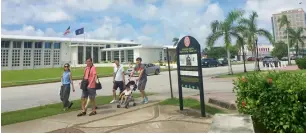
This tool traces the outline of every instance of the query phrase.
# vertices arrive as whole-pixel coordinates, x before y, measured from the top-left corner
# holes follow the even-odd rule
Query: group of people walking
[[[82,80],[79,84],[81,91],[82,89],[81,101],[81,105],[82,111],[76,116],[85,116],[87,113],[87,109],[86,105],[87,101],[91,101],[92,110],[89,114],[89,116],[95,115],[97,114],[96,109],[97,108],[96,103],[95,96],[96,98],[96,82],[98,78],[97,75],[96,67],[93,65],[92,58],[88,58],[86,61],[86,65],[87,65],[84,70],[84,75]],[[60,98],[63,103],[64,111],[72,107],[73,103],[69,101],[69,99],[71,88],[73,92],[75,92],[75,88],[74,87],[72,78],[72,74],[70,70],[70,66],[67,62],[64,66],[64,71],[61,78],[62,83],[60,91]],[[135,80],[138,81],[138,90],[140,91],[142,99],[144,100],[140,103],[148,103],[148,99],[145,93],[145,89],[147,81],[147,77],[146,70],[145,66],[142,64],[142,60],[140,57],[136,59],[136,65],[133,69],[132,74],[131,72],[130,77],[133,77],[134,72],[138,72],[139,76]],[[115,65],[113,73],[113,100],[109,103],[113,103],[117,102],[116,95],[116,91],[119,87],[120,93],[121,94],[124,90],[125,86],[125,76],[124,69],[122,65],[120,65],[118,60],[115,60]]]

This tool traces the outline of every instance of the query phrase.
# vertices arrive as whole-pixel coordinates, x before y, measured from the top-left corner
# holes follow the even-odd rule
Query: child
[[[125,86],[125,90],[119,95],[119,98],[121,98],[121,103],[123,100],[125,104],[126,103],[127,99],[131,97],[132,93],[131,86],[136,84],[135,83],[134,81],[129,81],[131,82],[127,82],[129,83]]]

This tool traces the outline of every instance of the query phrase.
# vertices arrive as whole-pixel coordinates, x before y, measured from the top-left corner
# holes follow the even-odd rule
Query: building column
[[[41,57],[41,67],[45,67],[44,62],[44,55],[45,51],[44,53],[45,47],[45,43],[47,42],[42,42],[42,48],[41,52],[42,50]]]
[[[35,41],[32,42],[31,51],[31,58],[30,67],[34,69],[34,51],[35,45]]]
[[[110,51],[111,53],[111,63],[114,59],[114,51]]]
[[[107,62],[108,60],[108,51],[104,51],[106,52],[106,56],[105,54],[106,58],[105,56]]]
[[[127,62],[128,64],[128,59],[127,56],[128,58],[127,50],[124,50],[124,62]]]
[[[11,39],[9,45],[8,58],[8,70],[11,70],[12,68],[12,52],[13,46],[13,42]]]
[[[54,60],[54,42],[52,42],[51,45],[51,49],[50,62],[52,69],[54,66],[54,62],[53,64]]]
[[[21,48],[20,52],[21,50],[20,55],[20,68],[23,69],[25,69],[23,67],[24,53],[24,41],[22,41],[21,44]]]
[[[98,47],[98,48],[98,62],[100,63],[102,59],[101,58],[101,54],[102,56],[101,51],[100,47]]]
[[[86,46],[84,44],[83,49],[83,58],[82,63],[85,64],[84,62],[86,59]]]
[[[121,50],[119,50],[119,62],[121,65],[122,60],[121,62]]]
[[[93,44],[91,44],[91,57],[93,61],[91,62],[94,62],[93,49],[93,47],[94,49]]]

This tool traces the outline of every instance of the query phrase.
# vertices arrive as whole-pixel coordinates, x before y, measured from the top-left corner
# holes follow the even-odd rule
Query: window
[[[1,48],[9,48],[10,41],[1,41]]]
[[[41,51],[43,51],[39,49],[35,49],[34,52],[34,66],[40,66],[41,64]],[[36,47],[36,42],[35,45]]]
[[[107,43],[106,48],[110,48],[110,45],[108,44]]]
[[[162,61],[163,59],[163,52],[161,51],[159,55],[160,55],[160,59],[158,60]]]
[[[12,65],[13,67],[18,66],[20,66],[20,50],[18,49],[13,49],[12,52]]]
[[[24,52],[23,62],[23,66],[30,66],[31,64],[31,54],[32,50],[30,49],[25,49]]]
[[[83,59],[84,61],[83,57],[84,53],[83,48],[83,46],[78,46],[78,64],[83,64]]]
[[[104,47],[100,47],[100,49],[104,49]]]
[[[13,48],[21,48],[21,41],[13,41]]]
[[[118,47],[122,47],[122,45],[118,45]]]
[[[106,61],[106,51],[102,51],[101,54],[101,59],[102,61]]]
[[[44,65],[51,65],[51,50],[49,49],[45,50],[44,51]],[[51,47],[51,44],[50,45]]]
[[[32,42],[24,42],[24,48],[32,48]]]
[[[114,56],[114,60],[119,60],[119,51],[115,51],[113,52]]]
[[[123,59],[125,58],[124,53],[125,52],[120,50],[120,54],[121,62],[123,62],[127,59]]]
[[[35,48],[42,48],[42,42],[35,42]]]
[[[1,52],[1,66],[3,67],[7,67],[8,65],[8,54],[9,50],[7,49],[3,49],[2,47]]]
[[[54,43],[54,49],[60,49],[60,45],[62,44],[58,43]]]
[[[53,43],[49,42],[46,42],[45,45],[45,49],[51,49],[51,44]]]
[[[98,57],[99,59],[98,55],[99,57],[99,48],[97,47],[93,47],[93,63],[99,63]]]
[[[128,57],[128,62],[134,62],[134,54],[133,50],[127,50],[128,55],[127,53]]]
[[[86,59],[90,57],[92,58],[91,53],[91,47],[86,47]]]
[[[60,63],[60,49],[56,49],[54,50],[53,51],[53,55],[54,53],[53,60],[53,65],[59,65]]]

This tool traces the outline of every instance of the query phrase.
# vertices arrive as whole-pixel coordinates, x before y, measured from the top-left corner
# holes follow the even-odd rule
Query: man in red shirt
[[[88,115],[91,116],[96,114],[96,104],[95,100],[96,92],[96,87],[95,87],[97,76],[96,78],[97,72],[96,74],[96,69],[92,62],[92,58],[88,58],[86,61],[87,66],[86,66],[84,74],[84,79],[87,79],[88,81],[88,85],[86,90],[82,90],[82,98],[81,96],[82,104],[82,112],[77,115],[78,116],[82,116],[86,115],[86,108],[85,106],[87,101],[88,96],[92,105],[92,112]]]

